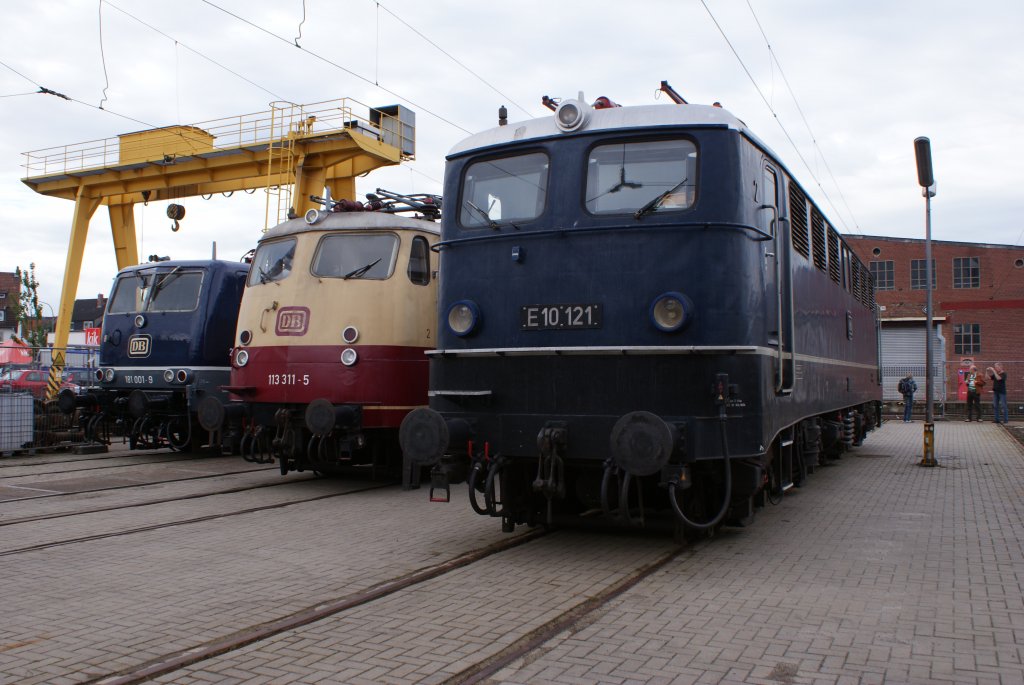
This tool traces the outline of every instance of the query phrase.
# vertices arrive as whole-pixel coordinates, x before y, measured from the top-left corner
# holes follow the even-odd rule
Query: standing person
[[[899,381],[898,390],[903,397],[905,406],[903,419],[904,423],[912,423],[913,396],[917,389],[917,385],[909,371],[904,378]]]
[[[977,421],[981,421],[981,416],[980,393],[985,384],[983,377],[978,374],[977,367],[972,364],[969,368],[969,372],[965,378],[965,382],[967,387],[967,416],[966,421],[970,422],[972,419],[973,411],[976,410],[977,414]]]
[[[992,379],[994,421],[999,424],[1001,415],[1003,424],[1008,423],[1008,408],[1006,392],[1006,374],[1001,363],[996,362],[993,367],[987,367],[988,376]]]

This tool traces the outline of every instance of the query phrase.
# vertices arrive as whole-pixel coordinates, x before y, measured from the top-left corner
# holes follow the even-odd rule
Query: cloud
[[[0,125],[8,134],[0,142],[0,198],[5,208],[2,271],[35,261],[49,302],[58,299],[73,203],[36,195],[21,183],[23,151],[107,139],[152,125],[199,122],[265,110],[279,97],[300,104],[347,98],[359,113],[365,105],[405,104],[417,113],[417,161],[356,179],[360,195],[378,188],[440,193],[444,156],[463,136],[495,125],[498,106],[507,105],[511,120],[547,115],[539,97],[607,96],[622,104],[653,104],[658,83],[665,78],[692,102],[722,101],[778,154],[839,227],[851,232],[917,237],[923,230],[923,202],[916,184],[912,140],[921,134],[931,137],[939,189],[933,214],[935,237],[1018,244],[1023,227],[1017,219],[1024,149],[1016,130],[1024,112],[1024,91],[1015,86],[1024,67],[1024,50],[1016,34],[1024,23],[1024,4],[1007,0],[965,6],[944,1],[822,3],[817,1],[714,3],[692,3],[664,0],[596,6],[584,1],[481,3],[410,0],[284,3],[265,0],[216,0],[219,5],[262,30],[198,0],[159,5],[144,0],[111,0],[100,5],[57,0],[22,4],[4,14],[2,61],[35,82],[83,101],[75,104],[47,94],[0,98]],[[264,206],[258,197],[189,198],[181,232],[171,233],[162,202],[135,208],[143,252],[205,258],[216,239],[219,254],[234,258],[254,243],[263,227]],[[116,269],[105,211],[101,209],[92,223],[79,293],[106,292]],[[0,66],[0,96],[35,90],[35,84]],[[300,50],[293,45],[306,7]]]

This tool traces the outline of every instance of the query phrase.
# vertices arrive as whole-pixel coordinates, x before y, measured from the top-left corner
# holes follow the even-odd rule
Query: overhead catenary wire
[[[99,0],[98,5],[99,29],[99,46],[105,82],[105,86],[102,92],[102,97],[98,107],[103,110],[103,105],[107,98],[107,91],[109,88],[109,78],[106,65],[104,48],[103,29],[103,13],[102,15],[103,0]]]
[[[131,121],[151,129],[164,128],[136,118],[81,100],[43,86],[33,79],[18,71],[4,62],[0,61],[0,66],[3,66],[15,73],[39,88],[35,94],[43,94],[52,95],[65,100],[72,102],[121,118]],[[182,135],[180,132],[176,135]]]
[[[294,39],[294,43],[296,47],[301,47],[299,41],[302,37],[302,28],[306,20],[306,0],[302,0],[302,19],[298,26],[298,35]]]
[[[174,37],[107,0],[101,0],[101,2],[120,12],[133,20],[157,33],[192,53],[213,64],[223,70],[270,95],[276,100],[288,100],[288,99],[272,91],[258,83],[237,72],[205,54],[193,48]]]
[[[391,95],[399,99],[420,111],[467,134],[472,132],[449,119],[402,95],[360,74],[309,49],[296,45],[291,41],[237,14],[218,5],[210,0],[201,0],[206,4],[250,26],[311,56]]]
[[[771,60],[778,68],[779,73],[811,138],[812,142],[828,173],[856,229],[860,231],[859,224],[837,180],[834,175],[811,127],[795,93],[785,74],[784,70],[773,49],[764,29],[759,20],[749,0],[745,0],[759,30],[767,45]]]
[[[758,94],[771,113],[777,124],[814,181],[830,206],[835,210],[838,217],[848,231],[846,224],[827,191],[814,173],[812,168],[780,119],[777,113],[760,87],[722,27],[708,6],[705,0],[699,0],[734,55]]]
[[[374,0],[370,1],[374,1],[378,8],[383,10],[439,51],[500,96],[507,99],[510,103],[522,111],[528,116],[534,116],[526,109],[517,103],[509,96],[498,89],[483,77],[471,69],[461,61],[425,35],[415,27],[407,22],[381,3]]]

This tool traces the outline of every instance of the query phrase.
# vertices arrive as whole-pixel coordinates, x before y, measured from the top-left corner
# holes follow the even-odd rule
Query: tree
[[[20,283],[20,291],[18,301],[14,304],[15,325],[20,327],[23,340],[30,346],[34,348],[46,347],[47,341],[48,327],[44,326],[41,305],[38,295],[39,284],[35,274],[35,264],[31,263],[28,271],[16,267],[15,273]]]

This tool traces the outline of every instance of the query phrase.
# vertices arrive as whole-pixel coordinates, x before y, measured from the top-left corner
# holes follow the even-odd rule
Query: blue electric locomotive
[[[737,118],[722,108],[687,104],[620,107],[604,98],[589,106],[581,98],[560,102],[553,116],[498,127],[460,142],[448,156],[444,191],[452,206],[442,221],[438,343],[431,356],[429,404],[406,417],[399,436],[408,463],[434,464],[432,497],[467,468],[474,510],[502,518],[503,528],[599,513],[631,524],[671,521],[680,536],[751,519],[756,507],[802,481],[816,463],[860,441],[879,419],[880,383],[877,324],[871,276],[774,154]]]
[[[195,420],[198,402],[206,396],[225,396],[219,387],[229,383],[231,352],[239,306],[249,267],[246,263],[214,260],[194,261],[157,260],[123,269],[117,274],[104,316],[96,388],[80,395],[64,392],[60,398],[61,408],[70,413],[77,405],[83,414],[87,437],[96,440],[108,435],[109,421],[119,424],[132,449],[167,447],[177,450],[198,449],[206,435]]]

